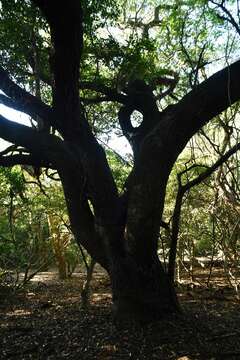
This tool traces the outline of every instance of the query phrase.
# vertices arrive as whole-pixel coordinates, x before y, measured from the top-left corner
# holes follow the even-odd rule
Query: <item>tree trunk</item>
[[[107,250],[109,267],[109,274],[111,281],[113,306],[114,316],[116,320],[135,320],[141,322],[146,322],[162,318],[167,314],[178,313],[180,309],[173,284],[169,280],[168,276],[164,271],[163,267],[157,255],[157,247],[151,252],[145,252],[145,259],[139,248],[136,252],[132,251],[134,247],[129,248],[127,235],[125,233],[125,239],[123,233],[121,239],[116,240],[116,236],[120,235],[120,229],[110,230],[106,229],[107,237],[106,235],[105,243],[113,245]],[[113,246],[115,243],[120,244],[124,243],[125,245],[123,250]],[[149,230],[149,237],[146,241],[152,241],[153,235]],[[138,243],[138,238],[134,239],[131,236],[131,246],[133,242]],[[139,236],[141,232],[141,226],[138,231]]]
[[[157,256],[157,247],[161,215],[163,207],[167,180],[171,168],[165,161],[163,166],[155,172],[159,179],[159,170],[163,177],[155,182],[154,189],[148,187],[145,196],[140,199],[140,195],[145,191],[137,182],[133,188],[137,190],[128,201],[128,213],[123,216],[121,200],[115,207],[114,202],[109,202],[109,192],[103,192],[100,204],[104,204],[105,217],[100,217],[90,209],[88,201],[83,196],[84,181],[79,175],[76,167],[68,163],[69,169],[61,172],[61,177],[69,214],[72,230],[77,241],[85,247],[93,258],[103,266],[108,272],[111,280],[112,288],[114,316],[118,319],[125,319],[143,321],[149,321],[160,318],[167,314],[178,312],[179,307],[174,287],[170,282]],[[149,179],[143,176],[139,177],[143,184]],[[154,192],[158,195],[156,202]]]
[[[65,251],[66,243],[64,239],[59,230],[59,219],[53,216],[55,215],[48,214],[48,220],[49,228],[51,236],[51,240],[52,246],[56,261],[58,269],[59,279],[64,280],[67,278],[67,265],[65,255]]]
[[[111,277],[115,312],[118,317],[132,317],[142,320],[155,319],[179,309],[173,285],[165,273],[157,256],[157,247],[160,223],[163,210],[166,186],[172,166],[190,138],[205,124],[240,98],[239,76],[240,72],[240,60],[228,66],[197,86],[172,107],[167,107],[163,112],[159,112],[152,89],[141,80],[133,81],[117,98],[111,97],[116,91],[103,85],[104,91],[94,88],[105,96],[101,99],[118,101],[124,105],[119,111],[119,119],[122,130],[133,146],[135,162],[133,170],[126,186],[127,204],[121,205],[122,198],[119,194],[104,152],[96,140],[79,99],[79,83],[84,77],[80,76],[80,64],[83,45],[83,13],[80,0],[74,0],[63,3],[43,0],[33,0],[43,13],[49,24],[53,49],[50,66],[53,76],[52,107],[48,106],[15,84],[4,70],[0,68],[1,88],[14,106],[30,115],[41,119],[54,128],[61,138],[10,121],[0,115],[0,132],[1,138],[27,149],[28,155],[20,153],[7,156],[2,154],[0,161],[4,166],[19,164],[37,165],[58,170],[62,182],[72,229],[78,243],[85,247],[92,257],[108,270]],[[131,122],[131,115],[135,109],[143,114],[143,122],[136,129]],[[175,260],[174,252],[171,259]]]
[[[95,260],[91,259],[90,263],[87,268],[86,267],[87,273],[86,280],[84,281],[81,293],[82,303],[82,308],[86,310],[88,309],[90,301],[89,302],[90,294],[90,285],[93,275],[94,267],[96,263]]]
[[[113,299],[113,308],[115,317],[119,320],[126,319],[131,320],[133,319],[142,322],[156,320],[162,318],[168,314],[176,313],[180,310],[174,287],[170,282],[156,254],[150,266],[145,266],[141,264],[137,264],[133,258],[127,257],[120,259],[118,263],[115,263],[110,274],[112,283]]]

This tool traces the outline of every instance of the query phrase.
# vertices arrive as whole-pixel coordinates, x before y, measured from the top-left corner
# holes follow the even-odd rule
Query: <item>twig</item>
[[[218,339],[222,339],[230,337],[237,335],[239,335],[240,332],[238,331],[233,331],[235,332],[221,334],[217,334],[213,336],[206,340],[209,341],[213,341]]]

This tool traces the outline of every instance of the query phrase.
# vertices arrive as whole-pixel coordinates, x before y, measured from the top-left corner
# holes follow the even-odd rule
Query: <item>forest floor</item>
[[[43,360],[52,359],[106,360],[117,359],[121,360],[128,359],[192,360],[203,359],[240,359],[240,301],[235,296],[233,291],[216,272],[211,288],[198,284],[182,284],[177,290],[183,311],[183,315],[173,318],[169,318],[143,326],[134,324],[119,328],[114,325],[111,313],[111,301],[109,281],[102,271],[94,274],[92,286],[91,307],[87,312],[81,308],[80,292],[83,278],[80,274],[75,274],[72,279],[65,281],[58,281],[55,273],[40,273],[25,290],[13,295],[0,294],[0,359],[39,359]]]

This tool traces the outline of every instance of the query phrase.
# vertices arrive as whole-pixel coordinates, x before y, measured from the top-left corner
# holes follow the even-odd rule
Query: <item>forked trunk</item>
[[[178,312],[179,307],[174,287],[170,282],[157,256],[157,242],[159,230],[159,219],[163,206],[158,205],[155,210],[155,214],[148,215],[144,223],[139,220],[145,218],[145,209],[149,210],[150,199],[154,196],[144,196],[142,203],[134,202],[138,197],[132,199],[132,207],[128,212],[127,218],[123,218],[121,208],[121,202],[119,202],[119,209],[114,209],[112,205],[107,198],[102,200],[108,215],[103,223],[92,211],[87,201],[82,196],[82,185],[79,177],[71,175],[77,170],[73,169],[69,171],[64,171],[61,176],[72,229],[77,241],[85,247],[93,258],[97,261],[108,271],[112,283],[113,306],[115,318],[119,320],[126,320],[149,321],[161,318],[167,314]],[[163,203],[166,180],[160,184],[162,191],[158,201]]]

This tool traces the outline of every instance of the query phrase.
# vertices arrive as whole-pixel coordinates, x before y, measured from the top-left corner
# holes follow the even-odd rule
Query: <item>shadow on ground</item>
[[[113,321],[111,313],[111,300],[109,284],[108,280],[104,274],[97,274],[93,285],[92,302],[91,308],[87,312],[80,308],[81,275],[63,283],[50,274],[48,278],[41,278],[41,282],[35,281],[23,292],[16,295],[10,294],[0,296],[0,359],[75,359],[109,359],[159,359],[163,360],[174,359],[188,360],[203,359],[240,359],[240,304],[227,287],[212,291],[199,287],[191,288],[182,286],[178,291],[183,310],[183,314],[179,317],[165,319],[161,321],[143,326],[135,325],[116,326]]]

